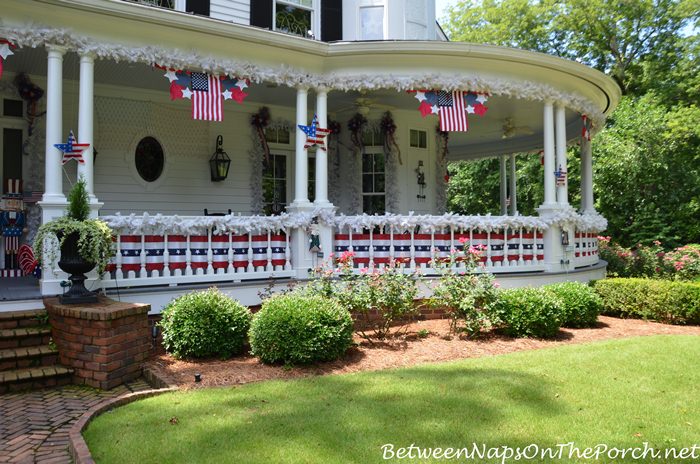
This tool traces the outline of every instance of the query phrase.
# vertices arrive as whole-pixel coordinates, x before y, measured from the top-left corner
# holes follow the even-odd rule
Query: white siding
[[[210,17],[240,24],[250,25],[250,5],[248,0],[211,0],[210,5]]]

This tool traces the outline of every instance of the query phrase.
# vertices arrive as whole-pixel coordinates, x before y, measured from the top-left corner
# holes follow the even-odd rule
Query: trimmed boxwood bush
[[[274,297],[264,301],[261,310],[254,316],[249,334],[252,353],[265,363],[305,364],[319,361],[329,361],[341,357],[352,343],[353,323],[350,313],[336,301],[325,297],[292,293]]]
[[[598,315],[601,313],[603,308],[601,299],[593,288],[585,284],[578,282],[564,282],[545,286],[544,288],[552,292],[561,300],[562,306],[561,326],[571,328],[592,327],[596,325]]]
[[[241,352],[250,326],[251,314],[247,308],[215,288],[188,293],[172,301],[163,309],[161,324],[163,335],[163,344],[166,350],[177,358],[188,357],[203,357],[216,356],[227,357]]]
[[[498,322],[503,332],[510,336],[521,337],[527,337],[550,338],[555,336],[560,328],[562,309],[560,300],[551,292],[541,288],[518,288],[500,291],[497,300],[491,307],[491,316],[492,322]]]
[[[632,278],[616,278],[596,281],[594,288],[603,299],[604,314],[616,316],[648,319],[671,324],[700,324],[700,285],[694,283],[664,280]]]

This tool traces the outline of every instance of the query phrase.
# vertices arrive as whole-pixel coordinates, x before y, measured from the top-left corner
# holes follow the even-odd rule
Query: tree
[[[682,30],[700,17],[700,0],[486,0],[482,2],[463,0],[450,8],[446,29],[452,40],[495,44],[537,51],[577,60],[607,73],[617,81],[624,93],[642,93],[646,91],[642,71],[645,66],[659,79],[678,63],[673,58],[682,54]],[[655,66],[646,66],[651,60]],[[647,79],[648,84],[654,79]]]

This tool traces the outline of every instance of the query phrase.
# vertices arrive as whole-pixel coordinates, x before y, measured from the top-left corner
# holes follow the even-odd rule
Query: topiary
[[[576,328],[587,327],[592,327],[596,325],[598,315],[602,312],[603,304],[601,299],[592,287],[579,282],[564,282],[545,286],[544,288],[556,295],[561,300],[562,306],[562,316],[561,325],[564,327]]]
[[[68,217],[77,221],[84,221],[88,219],[90,214],[89,198],[84,178],[81,176],[76,182],[70,191],[67,197],[67,217]]]
[[[264,301],[261,310],[254,316],[249,333],[251,352],[265,363],[306,364],[318,361],[327,361],[334,360],[342,356],[352,343],[353,323],[350,312],[342,307],[336,300],[319,296],[304,295],[299,293],[290,293],[284,295],[276,296]]]
[[[251,315],[248,308],[214,288],[188,293],[175,299],[164,308],[159,325],[163,332],[163,344],[166,350],[177,358],[188,357],[205,357],[214,356],[229,357],[234,354],[241,353],[250,325]]]
[[[502,331],[508,335],[518,337],[531,337],[550,338],[556,336],[561,324],[562,305],[560,300],[551,292],[541,288],[518,288],[500,291],[496,302],[490,306],[491,321],[498,321]]]

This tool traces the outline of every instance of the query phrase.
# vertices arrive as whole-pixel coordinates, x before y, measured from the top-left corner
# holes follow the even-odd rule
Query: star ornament
[[[2,76],[3,68],[3,63],[5,59],[9,56],[14,54],[11,49],[15,47],[12,43],[5,39],[0,39],[0,77]]]
[[[297,125],[307,136],[304,148],[309,148],[315,146],[322,150],[326,151],[325,141],[325,137],[330,133],[330,129],[318,127],[318,119],[315,114],[311,125],[307,126],[303,125]]]
[[[83,152],[90,147],[90,143],[78,143],[71,129],[66,143],[54,144],[56,148],[63,152],[62,160],[62,164],[66,164],[69,160],[76,160],[80,164],[85,164]]]

